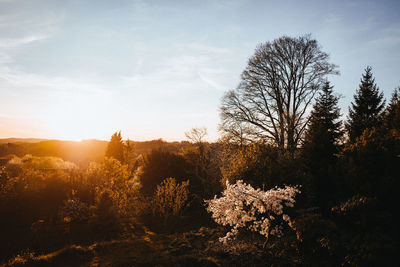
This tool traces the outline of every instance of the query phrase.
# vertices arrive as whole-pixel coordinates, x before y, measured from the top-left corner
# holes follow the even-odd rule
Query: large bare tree
[[[222,122],[220,128],[224,135],[242,141],[267,141],[291,152],[295,150],[301,139],[307,124],[307,112],[316,93],[322,86],[328,74],[338,74],[337,66],[328,62],[330,56],[322,51],[316,40],[311,39],[310,34],[296,38],[284,36],[273,41],[258,45],[253,56],[249,59],[248,64],[241,76],[241,82],[235,90],[228,91],[223,97],[220,112]]]

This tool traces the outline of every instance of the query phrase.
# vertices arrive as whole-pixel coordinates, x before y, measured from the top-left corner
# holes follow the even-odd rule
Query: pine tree
[[[339,97],[333,95],[333,88],[327,80],[323,86],[322,91],[317,99],[310,116],[308,128],[305,135],[305,140],[303,146],[303,152],[307,159],[313,162],[324,160],[327,163],[331,163],[340,149],[340,140],[343,135],[342,126],[342,121],[339,120],[341,115],[339,107],[337,106]]]
[[[375,83],[375,80],[372,75],[372,68],[368,66],[365,70],[365,74],[363,74],[359,88],[354,96],[354,103],[351,103],[351,108],[349,108],[349,112],[348,121],[346,124],[346,128],[348,132],[350,141],[352,144],[356,139],[357,137],[361,136],[365,129],[370,129],[374,127],[376,128],[380,126],[382,122],[382,117],[385,104],[383,97],[383,93],[379,92],[379,89]]]
[[[340,150],[341,141],[343,134],[340,110],[338,106],[338,97],[333,94],[333,88],[328,81],[326,81],[318,98],[317,98],[309,119],[309,125],[306,132],[302,149],[302,153],[310,178],[311,194],[317,205],[324,209],[328,208],[334,198],[333,178],[333,172],[336,160],[336,155]]]
[[[384,121],[384,129],[388,131],[389,130],[395,130],[400,131],[400,87],[399,87],[394,90],[390,103],[385,112]]]
[[[119,132],[115,132],[112,136],[110,142],[109,142],[107,147],[106,154],[104,154],[108,157],[112,157],[118,160],[122,163],[124,163],[124,146],[121,135],[121,134],[120,130]]]

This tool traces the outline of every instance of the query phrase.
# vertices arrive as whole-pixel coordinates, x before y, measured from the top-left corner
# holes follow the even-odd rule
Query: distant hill
[[[29,138],[6,138],[4,139],[0,139],[0,144],[7,143],[35,143],[48,140],[50,139]]]
[[[91,161],[99,161],[104,157],[108,143],[108,141],[96,140],[70,141],[52,140],[29,138],[9,138],[5,139],[0,139],[0,158],[15,155],[22,158],[25,154],[30,154],[34,156],[50,156],[59,157],[65,160],[73,162],[82,167],[86,167]],[[189,142],[167,142],[161,139],[156,140],[139,142],[137,141],[129,141],[133,148],[134,153],[138,155],[149,152],[154,149],[162,149],[171,152],[179,152],[185,147],[189,145]]]
[[[81,166],[85,166],[92,161],[98,161],[104,156],[108,142],[107,141],[91,140],[87,140],[78,142],[74,141],[49,140],[34,142],[32,142],[33,139],[27,139],[31,142],[21,142],[21,140],[15,140],[15,142],[0,143],[0,157],[11,155],[15,155],[21,157],[27,154],[31,154],[35,156],[50,156],[59,157],[65,160],[74,162]]]

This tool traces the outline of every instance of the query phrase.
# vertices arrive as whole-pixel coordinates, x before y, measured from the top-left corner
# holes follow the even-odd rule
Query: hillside
[[[0,157],[6,157],[12,155],[22,157],[27,154],[30,154],[34,156],[48,156],[59,157],[65,160],[73,162],[83,167],[92,161],[99,161],[105,154],[108,142],[109,141],[95,140],[71,141],[38,139],[30,138],[9,138],[5,139],[0,139]],[[129,141],[133,148],[133,152],[137,155],[148,152],[154,149],[161,149],[173,152],[179,152],[181,149],[189,144],[188,142],[168,142],[158,139],[159,140],[143,141]]]
[[[5,139],[0,139],[0,144],[9,143],[35,143],[48,140],[49,139],[32,138],[3,138]]]

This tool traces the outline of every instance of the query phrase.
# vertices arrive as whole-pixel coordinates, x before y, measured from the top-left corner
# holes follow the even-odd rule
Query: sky
[[[340,106],[345,117],[366,66],[371,66],[377,85],[388,100],[394,88],[400,85],[400,1],[351,1],[246,1],[242,0],[178,1],[108,1],[102,0],[88,1],[0,0],[0,138],[17,137],[29,137],[70,140],[93,139],[109,139],[114,132],[120,130],[124,139],[141,140],[163,139],[169,141],[186,139],[184,133],[195,127],[207,127],[209,141],[218,140],[219,108],[224,92],[235,89],[240,81],[240,76],[257,45],[286,35],[295,37],[310,33],[330,56],[330,62],[339,65],[340,75],[328,77],[337,93],[341,95]]]

